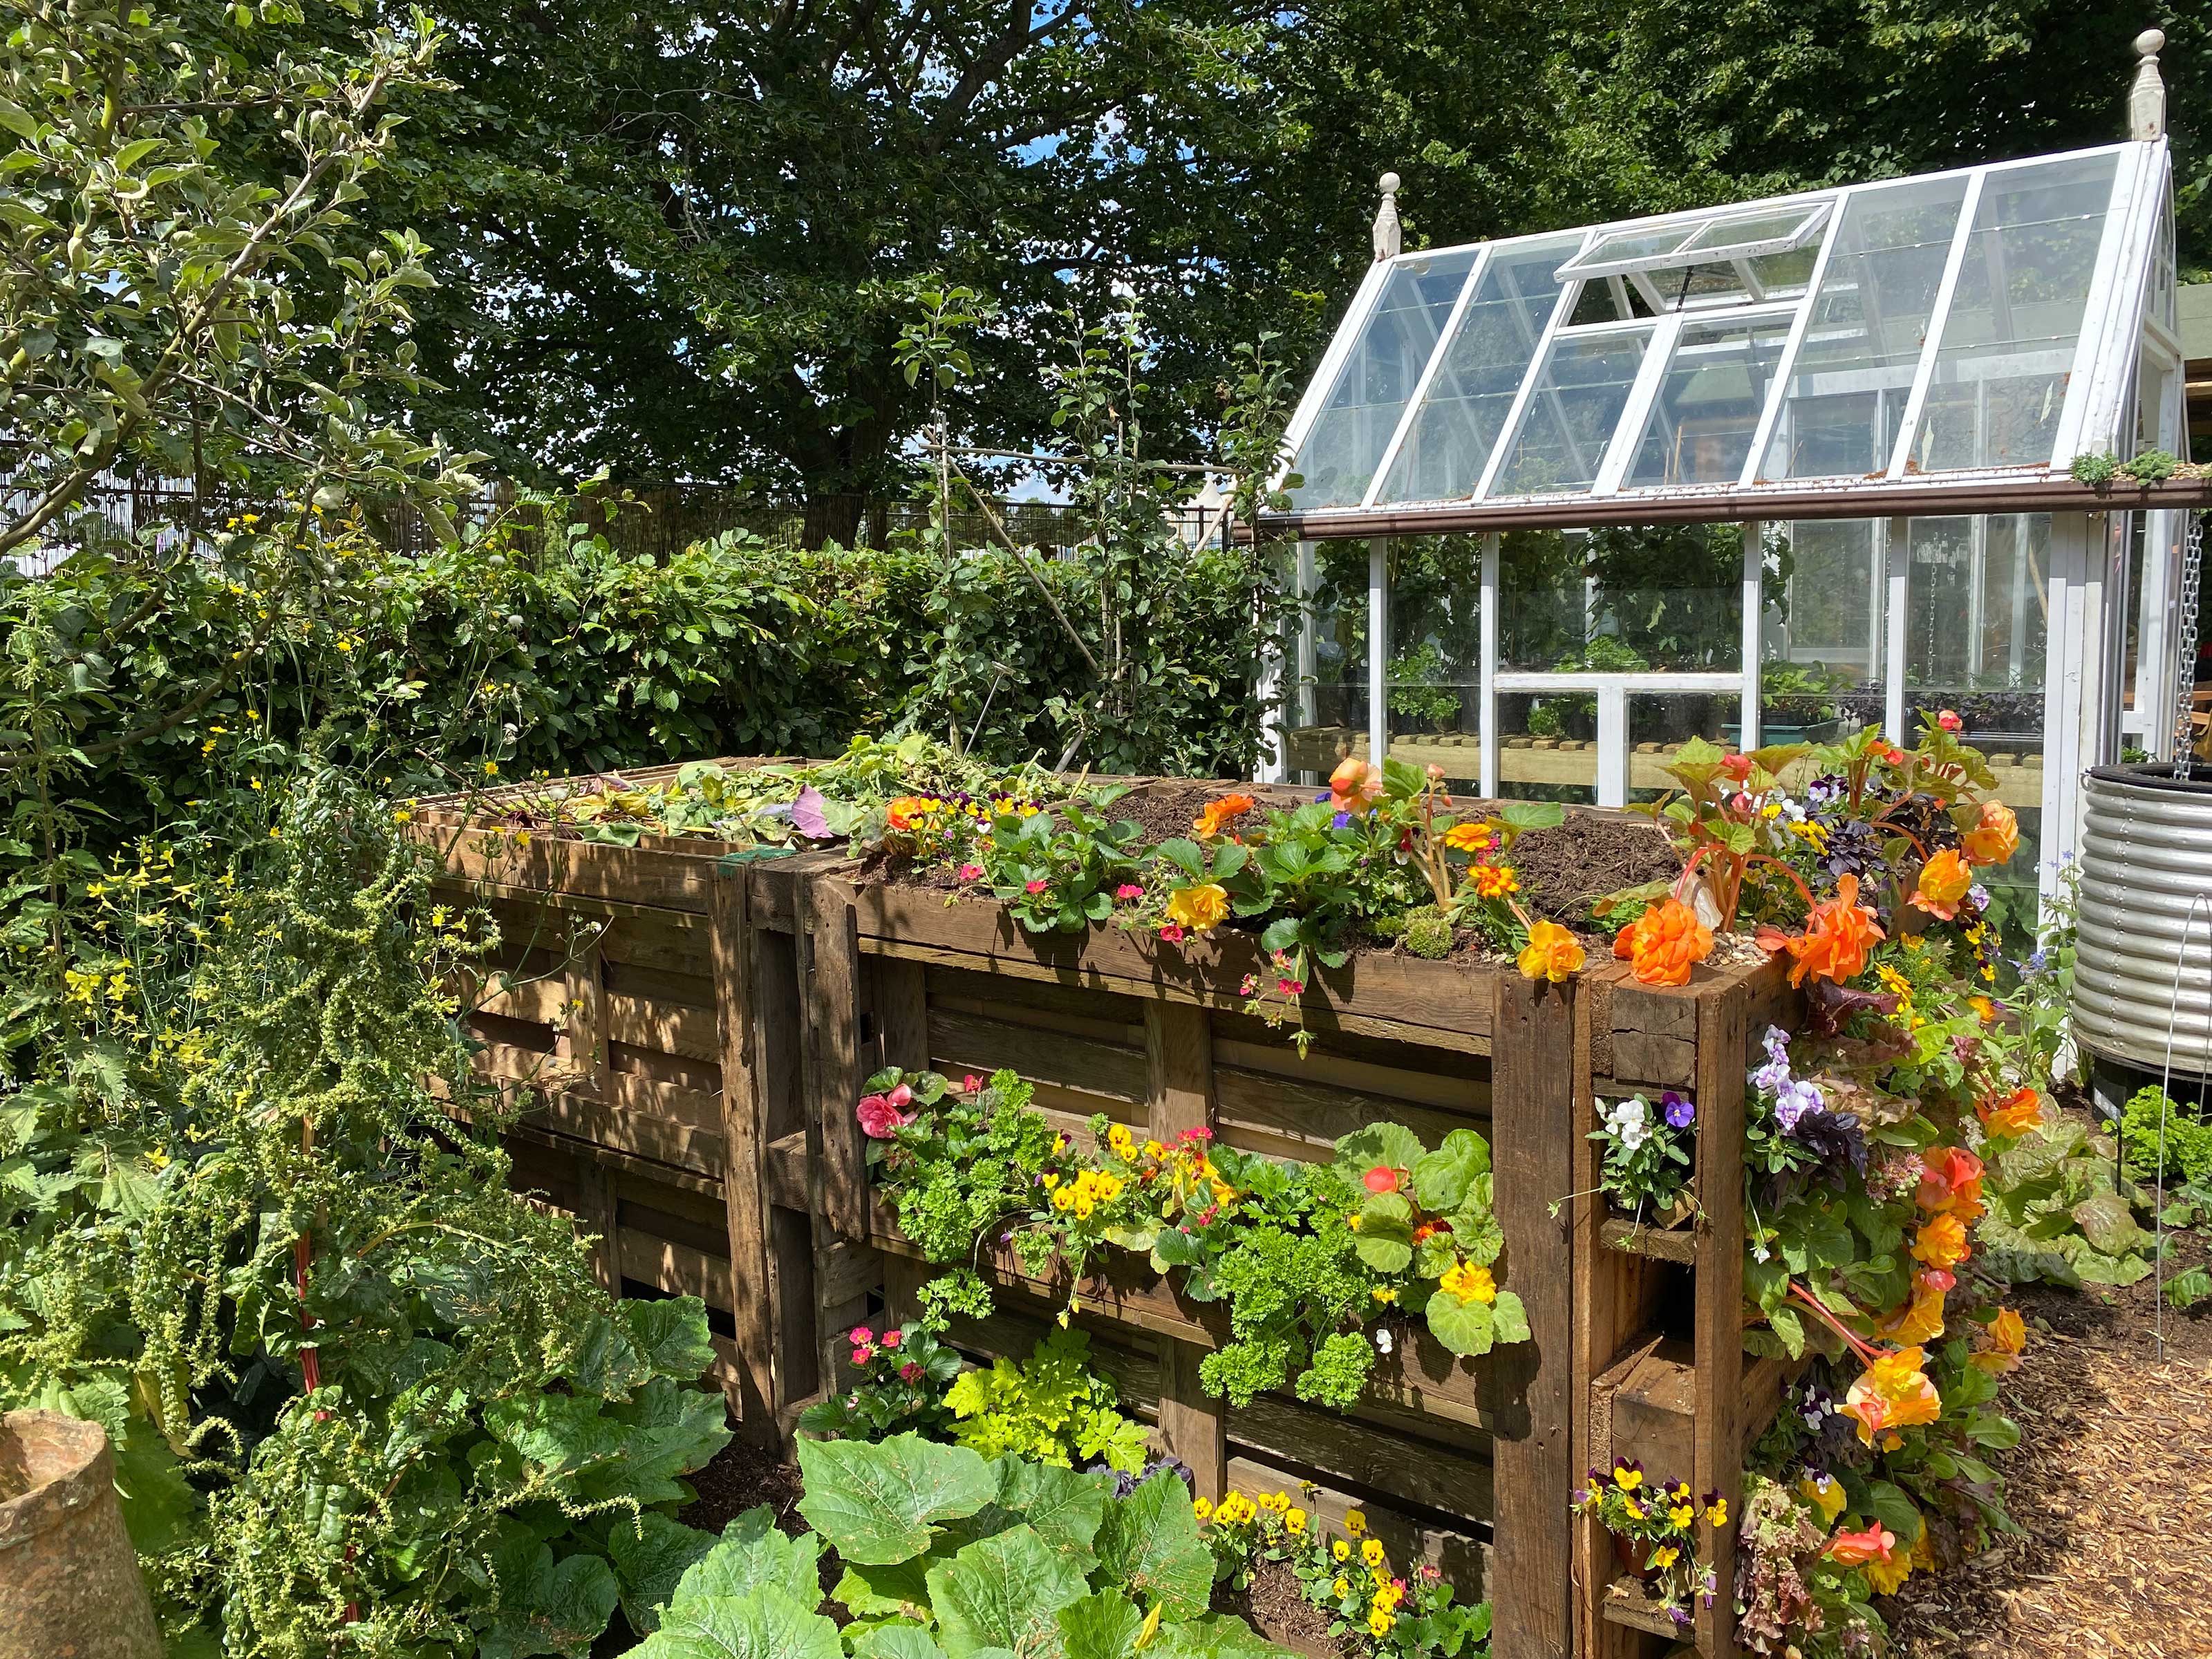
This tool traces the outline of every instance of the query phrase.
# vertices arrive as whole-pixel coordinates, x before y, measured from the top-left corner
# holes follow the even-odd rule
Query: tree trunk
[[[855,544],[866,497],[857,492],[822,492],[809,495],[805,501],[801,539],[805,548],[815,549],[831,542],[848,548]]]

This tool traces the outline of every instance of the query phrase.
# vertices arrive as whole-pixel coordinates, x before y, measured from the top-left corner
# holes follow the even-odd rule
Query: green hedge
[[[449,788],[463,780],[566,774],[726,753],[835,753],[852,734],[911,724],[941,736],[956,719],[966,741],[999,758],[1058,757],[1083,720],[1076,763],[1097,770],[1249,775],[1262,728],[1252,676],[1260,646],[1261,567],[1243,552],[1171,553],[1144,641],[1121,640],[1139,675],[1119,714],[1096,708],[1099,681],[1044,599],[1036,571],[1098,660],[1106,662],[1097,567],[1079,561],[1020,564],[1005,552],[963,553],[952,568],[923,550],[791,551],[733,532],[660,562],[617,553],[589,531],[556,524],[543,532],[501,531],[422,559],[398,559],[345,534],[270,537],[248,526],[211,556],[159,568],[82,553],[42,579],[0,578],[0,745],[45,757],[5,774],[16,858],[36,860],[50,842],[111,849],[156,822],[208,821],[282,777],[306,747],[365,770],[387,794]]]

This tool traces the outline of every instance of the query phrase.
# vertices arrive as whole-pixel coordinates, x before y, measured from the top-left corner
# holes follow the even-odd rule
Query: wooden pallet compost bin
[[[832,1387],[849,1325],[905,1316],[930,1275],[872,1193],[854,1105],[869,1073],[890,1065],[958,1074],[1011,1068],[1036,1085],[1036,1105],[1074,1133],[1101,1111],[1143,1138],[1204,1124],[1227,1145],[1291,1159],[1328,1159],[1337,1138],[1371,1121],[1401,1121],[1434,1146],[1452,1128],[1474,1127],[1492,1143],[1503,1284],[1524,1299],[1534,1340],[1459,1360],[1421,1334],[1379,1360],[1366,1400],[1347,1414],[1276,1394],[1233,1411],[1200,1388],[1200,1361],[1227,1333],[1221,1307],[1188,1302],[1134,1258],[1077,1288],[1095,1362],[1207,1495],[1310,1484],[1322,1521],[1358,1506],[1396,1559],[1435,1561],[1466,1595],[1492,1598],[1498,1659],[1577,1654],[1639,1659],[1688,1639],[1706,1656],[1735,1652],[1729,1596],[1741,1459],[1780,1401],[1784,1368],[1742,1356],[1741,1139],[1747,1068],[1766,1024],[1794,1024],[1795,998],[1771,964],[1698,969],[1686,988],[1649,989],[1599,957],[1570,985],[1535,987],[1504,968],[1370,953],[1320,975],[1304,999],[1310,1054],[1243,1009],[1239,982],[1266,965],[1249,936],[1226,933],[1179,946],[1115,929],[1041,938],[1023,933],[997,902],[883,883],[832,851],[737,862],[717,843],[647,836],[632,848],[514,834],[477,801],[421,803],[416,823],[442,848],[452,893],[490,906],[506,930],[499,965],[530,979],[471,1016],[482,1070],[532,1108],[511,1137],[518,1182],[594,1233],[602,1281],[627,1294],[697,1293],[708,1304],[732,1406],[751,1434],[787,1435],[797,1411]],[[1722,1590],[1680,1636],[1615,1564],[1607,1535],[1568,1510],[1586,1468],[1619,1455],[1729,1497],[1730,1523],[1700,1537]],[[1699,1120],[1693,1221],[1662,1231],[1608,1218],[1595,1188],[1601,1101],[1670,1089],[1692,1096]],[[999,1310],[951,1334],[975,1358],[1026,1355],[1071,1288],[1026,1274],[1008,1251],[987,1262]]]

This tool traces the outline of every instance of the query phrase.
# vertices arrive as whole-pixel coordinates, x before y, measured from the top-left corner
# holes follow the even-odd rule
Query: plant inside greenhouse
[[[1822,20],[1709,15],[1661,0],[1593,15],[1094,7],[490,9],[16,0],[0,56],[0,1659],[1850,1659],[2212,1651],[2212,1602],[2190,1512],[2212,1409],[2212,675],[2199,648],[2212,333],[2204,19],[2127,34],[2044,0],[1995,21],[1930,0]]]

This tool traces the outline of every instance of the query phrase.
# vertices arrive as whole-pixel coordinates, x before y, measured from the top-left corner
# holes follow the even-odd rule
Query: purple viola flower
[[[1353,815],[1348,811],[1338,811],[1333,817],[1332,824],[1334,829],[1344,829],[1353,822]],[[1326,799],[1329,798],[1325,796],[1321,799]]]
[[[1821,1111],[1825,1106],[1824,1098],[1817,1086],[1808,1080],[1790,1079],[1777,1091],[1776,1116],[1778,1125],[1785,1133],[1793,1133],[1801,1119],[1809,1113]]]
[[[1689,1127],[1695,1119],[1695,1107],[1691,1100],[1673,1090],[1662,1094],[1661,1101],[1668,1124],[1674,1128],[1680,1129]]]
[[[1974,883],[1969,889],[1966,896],[1969,902],[1978,912],[1986,912],[1990,905],[1991,896],[1986,886],[1979,883]]]

